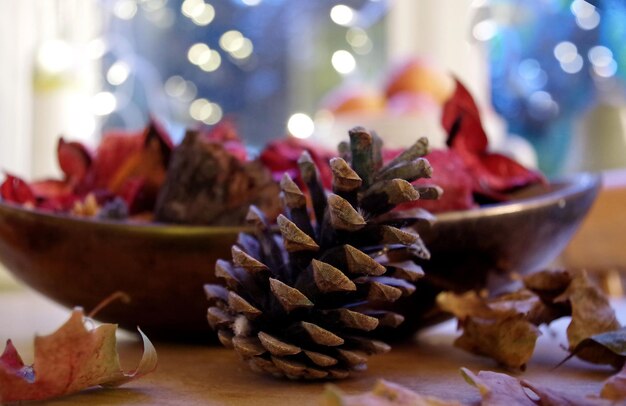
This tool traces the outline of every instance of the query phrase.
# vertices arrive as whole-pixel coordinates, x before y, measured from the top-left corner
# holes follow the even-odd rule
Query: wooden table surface
[[[278,380],[256,374],[246,369],[231,350],[209,345],[189,345],[161,342],[154,342],[159,358],[159,367],[154,373],[120,388],[114,389],[94,389],[46,403],[53,405],[91,404],[104,405],[196,405],[316,405],[324,388],[324,383],[301,383]],[[406,386],[425,394],[472,403],[479,401],[478,391],[465,383],[458,371],[463,366],[475,371],[488,369],[498,371],[496,365],[488,359],[477,357],[453,348],[452,343],[456,335],[454,323],[448,322],[419,334],[416,340],[396,345],[390,353],[370,359],[369,370],[352,379],[336,383],[344,392],[351,393],[369,390],[378,378],[383,378]],[[50,334],[68,318],[69,311],[24,288],[0,290],[0,342],[11,337],[27,363],[32,360],[32,341],[35,333]],[[563,332],[567,322],[563,320],[556,323],[540,337],[535,354],[523,376],[525,379],[560,389],[583,394],[598,393],[601,383],[612,373],[610,369],[572,360],[555,371],[551,370],[567,354],[559,347],[566,342]],[[140,356],[141,346],[133,335],[123,332],[118,337],[122,364],[129,369],[133,367]],[[626,315],[626,301],[617,301],[619,320],[624,324]]]

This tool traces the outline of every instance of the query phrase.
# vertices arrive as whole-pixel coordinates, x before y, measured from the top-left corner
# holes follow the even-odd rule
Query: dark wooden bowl
[[[133,329],[138,326],[153,336],[203,340],[210,336],[206,318],[207,303],[204,296],[203,285],[214,281],[213,268],[217,258],[228,258],[240,228],[180,226],[170,225],[108,222],[48,214],[0,202],[0,260],[16,278],[54,300],[68,307],[81,306],[89,310],[115,291],[124,291],[132,298],[129,304],[113,303],[98,314],[98,320],[119,323],[122,327]],[[468,288],[502,286],[509,271],[524,273],[544,267],[557,256],[567,243],[594,200],[600,184],[598,176],[581,175],[551,184],[546,188],[533,188],[512,202],[473,210],[441,214],[433,227],[419,230],[432,252],[432,260],[423,265],[430,275],[418,284],[418,292],[402,309],[409,319],[406,328],[411,329],[435,319],[432,311],[434,295],[442,289],[464,290]]]
[[[462,292],[472,289],[488,289],[491,294],[508,288],[516,276],[543,269],[552,263],[564,249],[574,234],[596,198],[601,185],[601,175],[582,173],[557,180],[545,185],[535,185],[514,193],[510,202],[483,206],[477,209],[438,214],[436,223],[430,227],[423,225],[416,229],[431,252],[431,259],[421,263],[427,275],[418,282],[416,293],[399,304],[399,309],[407,318],[404,329],[414,330],[418,327],[432,324],[445,317],[434,306],[435,295],[444,290]]]
[[[68,307],[81,306],[88,311],[114,292],[123,291],[132,298],[129,304],[113,303],[98,313],[97,319],[118,324],[133,331],[138,325],[149,334],[181,339],[206,338],[209,328],[206,321],[207,304],[203,289],[204,283],[215,283],[214,264],[218,258],[230,258],[230,249],[242,228],[226,227],[202,227],[97,221],[68,216],[53,215],[0,203],[0,260],[15,277],[46,296]]]

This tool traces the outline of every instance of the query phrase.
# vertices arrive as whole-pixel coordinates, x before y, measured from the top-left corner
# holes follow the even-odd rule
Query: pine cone
[[[155,210],[156,221],[171,223],[212,225],[216,226],[227,225],[243,225],[249,204],[255,204],[270,215],[276,215],[281,210],[278,197],[279,189],[268,170],[258,161],[245,162],[229,152],[224,145],[204,137],[197,131],[188,131],[183,141],[174,151],[165,181],[160,191]]]
[[[208,319],[223,344],[234,349],[253,370],[293,379],[335,379],[348,377],[351,372],[366,369],[367,355],[389,351],[389,345],[371,338],[371,331],[383,327],[396,327],[404,317],[379,307],[415,291],[413,282],[423,276],[423,270],[412,261],[396,262],[400,259],[415,257],[428,258],[429,254],[418,235],[399,229],[417,221],[386,214],[397,205],[421,197],[436,198],[442,193],[438,187],[414,187],[409,183],[419,178],[430,177],[431,167],[423,157],[428,151],[427,139],[423,138],[388,165],[382,168],[381,142],[362,128],[350,130],[350,144],[340,144],[340,152],[345,158],[334,158],[329,162],[333,173],[333,193],[326,194],[320,182],[318,170],[308,154],[304,153],[299,162],[301,176],[308,189],[316,221],[312,223],[307,208],[307,197],[286,173],[280,183],[285,212],[277,218],[278,231],[272,228],[260,210],[252,206],[246,218],[255,229],[254,233],[242,233],[232,251],[232,262],[218,260],[215,273],[226,285],[206,285],[205,289],[211,305],[208,310]]]

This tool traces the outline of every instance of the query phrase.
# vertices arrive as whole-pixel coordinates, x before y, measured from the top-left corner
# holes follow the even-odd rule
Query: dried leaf
[[[544,324],[548,324],[559,318],[569,315],[569,309],[564,309],[560,306],[550,305],[546,305],[537,294],[529,290],[523,289],[517,290],[519,291],[504,294],[489,300],[488,303],[489,308],[502,314],[508,312],[523,315],[527,321],[537,326]]]
[[[439,399],[434,397],[421,395],[409,389],[397,384],[383,380],[378,380],[373,389],[369,392],[356,395],[346,395],[333,385],[327,385],[321,400],[320,404],[324,406],[460,406],[460,402]]]
[[[563,362],[574,356],[576,356],[587,361],[594,363],[611,365],[618,369],[623,367],[626,361],[626,327],[622,327],[621,329],[595,335],[582,340],[571,350],[571,354]]]
[[[71,212],[76,202],[83,200],[88,194],[94,193],[100,206],[118,197],[123,197],[131,214],[152,210],[158,191],[164,180],[172,147],[172,143],[168,135],[153,119],[150,124],[140,132],[125,132],[109,133],[104,136],[94,156],[79,142],[68,142],[61,138],[57,147],[57,158],[64,175],[62,180],[41,180],[30,184],[14,177],[7,177],[0,190],[3,199],[15,203],[31,205],[39,209],[56,212]]]
[[[448,133],[447,145],[461,156],[466,166],[466,170],[472,175],[474,193],[500,200],[507,198],[503,193],[513,189],[544,181],[541,174],[526,168],[506,156],[488,152],[488,140],[481,121],[479,111],[471,95],[465,87],[457,80],[455,92],[444,105],[441,122],[443,127]]]
[[[128,154],[125,159],[116,161],[115,166],[108,179],[102,179],[103,184],[99,187],[105,186],[108,191],[123,198],[126,202],[130,213],[134,214],[146,211],[151,211],[154,207],[158,192],[164,182],[173,146],[169,136],[153,119],[141,133],[134,135],[139,145],[133,147],[133,151]],[[103,153],[100,148],[96,159],[99,163]]]
[[[529,399],[526,393],[518,380],[508,375],[489,371],[481,371],[476,375],[466,368],[461,368],[460,372],[467,383],[476,387],[480,392],[482,399],[481,406],[500,406],[505,405],[528,406],[536,406],[536,403]]]
[[[555,299],[556,302],[569,302],[572,313],[572,319],[567,329],[570,350],[573,350],[582,340],[595,335],[620,329],[620,325],[610,304],[607,298],[600,289],[593,285],[584,271],[575,276],[564,293]],[[593,355],[587,356],[586,351],[581,350],[576,354],[580,358],[594,363]]]
[[[6,174],[6,178],[0,187],[0,198],[6,202],[18,204],[27,204],[34,205],[36,202],[35,194],[29,185],[23,180],[16,176],[10,174]]]
[[[568,287],[573,279],[573,275],[569,271],[561,269],[557,269],[553,270],[547,270],[534,272],[524,277],[523,280],[524,286],[538,295],[546,305],[553,306],[555,298],[562,294]]]
[[[506,367],[516,369],[523,369],[532,356],[537,338],[541,334],[536,326],[526,320],[522,314],[498,319],[469,318],[461,324],[464,333],[454,341],[455,346],[478,355],[488,356]]]
[[[521,381],[506,374],[487,371],[480,371],[477,376],[465,368],[461,368],[461,374],[468,383],[478,388],[482,398],[481,406],[498,406],[505,405],[528,406],[607,406],[611,404],[604,400],[596,397],[575,395],[568,393],[558,391],[538,385],[532,383],[524,380]],[[535,395],[531,398],[529,392]]]
[[[116,326],[112,324],[104,324],[91,330],[85,329],[85,318],[82,309],[74,309],[69,320],[55,332],[47,336],[36,336],[35,341],[35,353],[33,366],[25,366],[10,340],[0,358],[0,402],[11,402],[48,399],[74,393],[93,386],[118,386],[138,378],[153,371],[157,365],[157,357],[155,349],[147,337],[140,331],[143,340],[144,352],[137,369],[130,373],[123,372],[120,367],[115,338]]]
[[[583,396],[559,391],[539,385],[534,384],[525,380],[520,381],[521,386],[533,392],[539,400],[539,404],[542,406],[608,406],[611,404],[605,400],[600,399],[589,396]]]
[[[463,329],[462,335],[455,340],[455,346],[478,355],[487,356],[510,368],[523,369],[533,353],[536,341],[540,333],[538,329],[531,320],[542,320],[544,307],[537,297],[526,291],[520,291],[492,300],[482,299],[474,292],[468,292],[462,295],[445,292],[437,296],[437,303],[443,310],[453,313],[459,320],[459,327]]]
[[[492,317],[494,314],[493,310],[488,306],[484,298],[479,297],[475,291],[469,291],[462,294],[457,294],[450,292],[441,292],[436,298],[437,304],[441,310],[451,313],[460,320],[464,320],[471,316],[480,317]]]
[[[605,383],[601,391],[600,397],[613,401],[618,401],[622,402],[626,401],[626,365],[619,373],[609,378]]]

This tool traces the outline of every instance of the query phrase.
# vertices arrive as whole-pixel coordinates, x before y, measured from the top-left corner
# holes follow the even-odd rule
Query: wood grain
[[[278,380],[253,373],[240,362],[234,352],[214,345],[190,345],[162,342],[154,342],[160,359],[157,372],[119,389],[94,389],[46,403],[52,405],[96,404],[101,405],[266,405],[316,405],[324,387],[324,383],[302,383]],[[463,381],[458,371],[462,365],[475,371],[487,369],[499,371],[490,360],[467,354],[453,347],[452,343],[456,335],[454,323],[448,322],[424,332],[415,341],[396,343],[391,353],[371,358],[369,370],[353,379],[334,383],[346,392],[351,393],[368,390],[379,377],[402,384],[424,394],[456,399],[469,404],[477,402],[479,398],[478,392]],[[564,336],[566,320],[559,321],[539,339],[536,353],[523,376],[527,380],[572,393],[597,393],[603,380],[611,374],[610,369],[573,360],[556,370],[551,369],[566,355],[559,345],[566,342]],[[68,311],[29,291],[0,292],[0,340],[13,339],[28,363],[32,360],[32,341],[34,333],[48,334],[66,320]],[[133,335],[123,332],[118,336],[122,365],[131,369],[140,356],[141,346]],[[619,315],[626,318],[626,302],[621,301]]]

